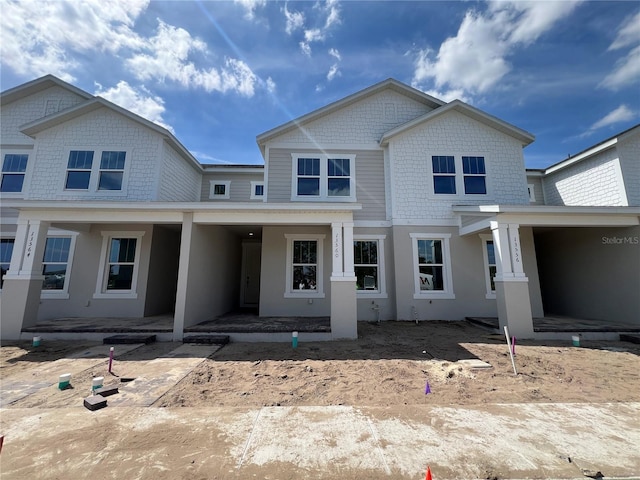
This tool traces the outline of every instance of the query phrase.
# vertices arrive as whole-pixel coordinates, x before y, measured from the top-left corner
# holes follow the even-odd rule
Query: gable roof
[[[90,96],[90,99],[77,105],[28,123],[20,127],[20,131],[25,134],[32,137],[38,133],[63,123],[101,108],[107,108],[129,119],[150,129],[164,137],[165,141],[197,170],[202,172],[202,166],[198,161],[179,141],[170,131],[142,117],[100,97],[96,97]]]
[[[640,133],[640,124],[636,124],[628,129],[623,131],[596,144],[582,151],[575,155],[571,156],[544,169],[543,168],[544,176],[567,167],[575,163],[579,162],[613,147],[624,137],[634,134],[634,130],[638,129]]]
[[[411,87],[392,78],[385,80],[304,115],[299,117],[257,136],[256,140],[264,156],[264,147],[267,142],[278,136],[301,127],[313,121],[335,112],[368,97],[388,89],[406,96],[416,101],[435,109],[446,103],[425,93]]]
[[[49,74],[5,91],[0,94],[0,104],[3,106],[55,86],[60,87],[77,95],[85,99],[93,98],[92,95],[54,76]]]
[[[380,140],[382,146],[386,145],[393,137],[441,116],[451,111],[456,111],[497,130],[518,139],[524,146],[528,145],[534,141],[535,137],[534,135],[499,119],[459,100],[453,100],[447,104],[431,111],[404,124],[394,128],[383,134]]]

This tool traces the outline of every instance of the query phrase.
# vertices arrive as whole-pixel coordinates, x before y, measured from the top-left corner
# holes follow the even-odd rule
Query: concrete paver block
[[[86,408],[93,411],[103,408],[107,406],[107,400],[103,397],[99,395],[93,395],[95,396],[86,397],[83,403]]]

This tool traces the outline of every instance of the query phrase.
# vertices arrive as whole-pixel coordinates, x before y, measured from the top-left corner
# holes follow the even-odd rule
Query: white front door
[[[260,285],[261,257],[261,243],[253,242],[246,242],[242,244],[243,253],[242,257],[241,296],[241,307],[257,307],[259,303]]]

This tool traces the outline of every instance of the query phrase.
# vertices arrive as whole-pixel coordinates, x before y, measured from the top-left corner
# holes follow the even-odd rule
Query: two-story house
[[[627,132],[615,148],[628,151],[628,160],[617,160],[626,191],[625,201],[614,206],[574,206],[569,202],[567,177],[580,177],[592,160],[589,152],[543,171],[525,171],[522,149],[534,140],[533,135],[457,100],[446,103],[391,78],[257,136],[265,166],[202,166],[169,131],[105,100],[82,91],[54,77],[47,76],[1,93],[2,211],[2,290],[0,296],[2,338],[19,338],[23,329],[44,320],[66,321],[70,318],[98,318],[107,326],[113,318],[138,319],[168,314],[172,322],[171,339],[182,340],[186,329],[244,306],[256,308],[261,322],[277,317],[330,317],[330,333],[319,333],[309,339],[357,338],[357,320],[454,320],[469,317],[496,317],[518,337],[534,337],[533,318],[544,316],[547,301],[554,309],[565,292],[554,287],[554,264],[566,270],[569,257],[553,260],[551,235],[562,235],[569,226],[586,228],[592,236],[638,238],[638,141],[638,129]],[[620,289],[629,311],[617,321],[640,324],[639,277],[629,270],[621,279],[637,292]],[[589,244],[589,261],[613,270],[610,256],[618,257],[623,250],[608,249],[606,258],[593,260],[605,246]],[[608,321],[617,314],[605,309],[587,317]],[[640,248],[629,249],[631,263],[640,261]],[[569,305],[563,314],[578,315]],[[567,282],[582,276],[567,273]],[[566,241],[558,250],[573,249]],[[587,263],[581,255],[572,262]]]

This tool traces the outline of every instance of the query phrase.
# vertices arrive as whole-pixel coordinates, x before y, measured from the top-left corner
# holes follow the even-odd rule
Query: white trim
[[[287,241],[286,250],[286,264],[285,281],[284,298],[325,298],[324,289],[323,264],[323,256],[324,248],[323,243],[326,235],[322,234],[284,234]],[[316,290],[295,290],[292,288],[293,254],[293,241],[317,241],[316,274]]]
[[[482,199],[490,196],[491,188],[489,165],[486,154],[454,153],[456,154],[431,155],[428,162],[430,179],[429,184],[429,192],[434,198],[446,200],[449,199],[460,199],[466,201],[472,199]],[[463,167],[462,157],[480,157],[484,159],[485,174],[465,174]],[[435,193],[434,179],[436,175],[441,176],[453,176],[454,178],[456,193]],[[447,173],[443,173],[434,174],[433,169],[433,156],[440,157],[453,157],[455,171],[453,174]],[[485,194],[478,194],[466,193],[465,189],[464,178],[472,176],[483,177],[485,181]]]
[[[59,290],[47,290],[43,289],[41,292],[41,299],[69,299],[69,285],[71,278],[75,248],[78,234],[78,232],[54,230],[50,229],[48,232],[45,242],[50,238],[69,238],[71,239],[70,243],[66,268],[65,279],[63,289]],[[45,261],[43,257],[42,265],[44,270]],[[46,242],[45,244],[45,252],[46,250]]]
[[[392,225],[401,226],[426,226],[431,227],[440,226],[455,227],[459,226],[459,222],[457,218],[448,219],[418,218],[411,218],[407,219],[392,219]]]
[[[491,289],[490,266],[488,260],[487,242],[494,242],[494,256],[495,254],[495,242],[491,234],[478,234],[481,240],[483,256],[483,263],[484,267],[486,292],[485,299],[496,299],[496,291]],[[497,262],[496,265],[496,277],[497,275]]]
[[[371,221],[363,220],[359,221],[357,219],[354,223],[354,228],[388,228],[392,226],[392,222],[387,220],[379,221]]]
[[[380,151],[383,149],[376,140],[370,143],[343,143],[329,144],[322,150],[326,152],[337,151],[352,151],[356,150],[365,151]],[[305,144],[293,142],[269,142],[267,148],[270,149],[283,149],[300,151],[305,149]],[[311,149],[306,154],[317,152],[315,149]]]
[[[265,195],[264,196],[265,190],[265,182],[263,181],[251,181],[250,184],[251,184],[250,197],[251,200],[259,200],[264,201]],[[256,195],[255,192],[257,186],[262,186],[263,188],[263,194],[261,195]]]
[[[531,183],[528,183],[527,185],[529,197],[529,201],[532,202],[536,202],[535,188],[535,184]]]
[[[33,169],[33,165],[35,162],[35,151],[31,148],[10,148],[7,146],[0,148],[0,183],[5,173],[3,169],[4,165],[5,156],[13,154],[20,155],[27,155],[27,162],[24,173],[22,173],[23,177],[23,184],[20,192],[0,192],[0,199],[17,199],[24,198],[26,192],[27,186],[29,186]],[[22,172],[6,172],[6,174],[19,174]]]
[[[551,166],[544,170],[544,177],[558,170],[565,168],[574,163],[584,159],[608,149],[614,146],[618,143],[618,136],[595,146],[583,152]]]
[[[128,179],[130,174],[131,158],[131,154],[129,149],[125,148],[105,146],[88,146],[76,146],[70,147],[65,150],[64,164],[59,191],[60,195],[98,195],[106,197],[126,197],[128,188]],[[113,152],[125,152],[125,165],[124,165],[122,182],[120,190],[99,190],[99,179],[101,170],[100,166],[102,153],[106,151]],[[66,188],[67,174],[69,170],[68,165],[70,153],[73,151],[90,151],[94,153],[93,157],[88,187],[87,189],[70,189]]]
[[[355,163],[356,155],[339,153],[331,154],[311,152],[305,153],[291,153],[292,160],[291,165],[291,201],[294,202],[356,202],[356,165]],[[298,175],[297,171],[299,158],[311,158],[319,160],[319,193],[317,196],[313,195],[298,195],[297,190],[297,185]],[[349,178],[349,196],[329,196],[328,191],[328,159],[348,159],[350,175],[343,178]]]
[[[409,235],[412,240],[413,260],[414,286],[414,299],[455,299],[453,287],[450,249],[449,242],[452,234],[444,233],[430,233],[410,233]],[[429,290],[420,290],[420,284],[418,254],[418,240],[442,240],[443,270],[443,291]]]
[[[94,299],[112,299],[116,298],[121,299],[137,299],[137,284],[140,261],[142,246],[142,238],[146,232],[142,231],[100,231],[103,239],[100,257],[100,262],[95,292],[93,296]],[[106,285],[108,278],[108,269],[107,269],[110,241],[113,238],[136,238],[136,251],[134,255],[134,267],[132,275],[132,284],[130,290],[107,290]]]
[[[209,199],[230,199],[230,188],[231,180],[210,180],[210,184]],[[225,194],[215,194],[215,187],[219,185],[225,186]]]
[[[378,259],[377,267],[378,269],[378,277],[377,281],[378,285],[378,289],[374,291],[360,290],[356,290],[356,298],[388,298],[386,287],[385,255],[385,247],[384,242],[386,238],[385,234],[375,235],[359,234],[357,235],[353,235],[354,242],[359,241],[377,241]]]

